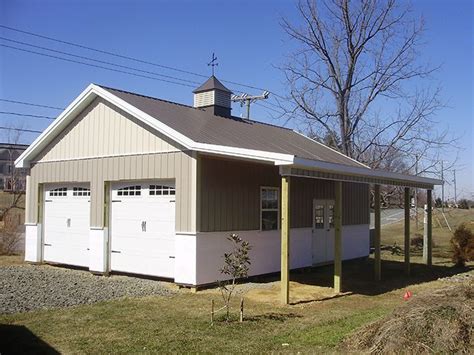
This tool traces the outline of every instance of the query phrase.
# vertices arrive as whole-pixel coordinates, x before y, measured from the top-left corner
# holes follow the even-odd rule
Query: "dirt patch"
[[[301,284],[301,283],[290,281],[290,304],[308,303],[309,302],[326,300],[337,296],[334,292],[333,288],[311,285]],[[280,282],[273,284],[271,288],[261,289],[251,289],[245,296],[246,298],[258,302],[262,302],[280,304],[281,302]]]
[[[413,296],[406,304],[394,310],[393,313],[383,319],[365,326],[344,341],[342,347],[348,351],[378,353],[396,353],[400,352],[419,353],[435,352],[448,353],[471,353],[474,349],[474,283],[468,281],[467,283],[452,285]]]

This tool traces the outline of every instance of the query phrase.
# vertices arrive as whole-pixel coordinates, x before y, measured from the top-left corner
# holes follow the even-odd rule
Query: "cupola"
[[[226,117],[231,117],[231,98],[232,92],[228,89],[213,75],[204,83],[199,87],[193,91],[194,95],[194,108],[202,108],[210,112],[215,115]]]

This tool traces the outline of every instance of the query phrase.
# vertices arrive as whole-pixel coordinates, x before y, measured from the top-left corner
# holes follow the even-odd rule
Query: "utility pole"
[[[414,192],[414,196],[415,214],[415,230],[418,231],[419,224],[418,217],[418,204],[417,193],[417,189],[415,186]],[[416,162],[415,163],[415,176],[419,175],[418,174],[418,155],[415,155]]]
[[[240,102],[241,106],[246,105],[246,118],[249,119],[250,117],[250,104],[255,102],[259,100],[263,100],[268,99],[270,93],[267,91],[263,91],[262,95],[256,96],[252,96],[245,93],[244,93],[240,95],[233,95],[231,99],[234,102]]]
[[[456,169],[454,169],[453,172],[454,176],[453,180],[454,184],[454,201],[456,207],[457,205],[457,194],[456,177]]]
[[[442,159],[441,162],[441,171],[442,189],[442,212],[444,213],[445,196],[444,193],[444,163]]]

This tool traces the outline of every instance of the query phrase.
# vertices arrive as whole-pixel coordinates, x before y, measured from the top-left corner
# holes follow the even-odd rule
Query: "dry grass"
[[[359,352],[378,353],[394,353],[402,351],[412,353],[472,353],[474,349],[474,283],[447,286],[436,290],[426,291],[397,309],[385,318],[365,326],[350,337],[344,342],[348,350]]]

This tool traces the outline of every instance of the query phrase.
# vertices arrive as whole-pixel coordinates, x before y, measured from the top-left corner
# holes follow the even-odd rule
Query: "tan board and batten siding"
[[[195,208],[196,192],[195,184],[196,178],[196,160],[195,153],[184,151],[175,143],[158,133],[152,131],[140,123],[134,118],[100,99],[96,99],[70,124],[66,130],[45,148],[32,164],[28,179],[26,199],[27,207],[26,223],[37,223],[38,208],[37,204],[40,184],[70,182],[89,182],[91,189],[91,227],[104,228],[104,182],[153,179],[174,179],[176,184],[176,232],[196,232]]]
[[[148,153],[178,151],[182,150],[177,144],[162,135],[158,135],[145,125],[133,117],[113,106],[101,98],[97,98],[57,137],[42,152],[35,160],[40,162],[87,158],[110,156],[129,155]]]
[[[200,231],[204,232],[225,231],[254,230],[260,229],[260,186],[280,187],[281,182],[278,167],[247,162],[234,161],[208,157],[200,157],[198,161],[198,187],[200,191],[198,204]],[[314,179],[297,178],[293,177],[290,190],[291,228],[299,228],[312,227],[312,211],[313,199],[335,199],[335,188],[334,181]],[[353,183],[343,183],[343,225],[369,224],[369,194],[368,185]]]

